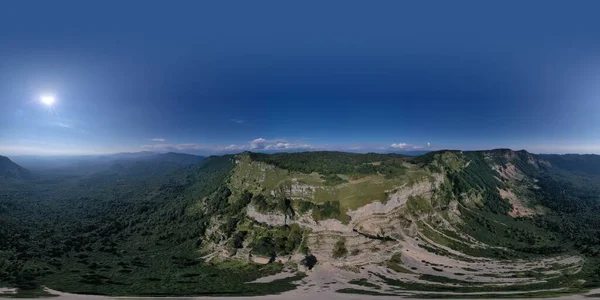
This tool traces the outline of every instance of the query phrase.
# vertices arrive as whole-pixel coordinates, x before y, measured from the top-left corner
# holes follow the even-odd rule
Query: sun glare
[[[55,100],[54,96],[50,95],[42,95],[40,98],[41,102],[49,106],[51,106],[55,101]]]

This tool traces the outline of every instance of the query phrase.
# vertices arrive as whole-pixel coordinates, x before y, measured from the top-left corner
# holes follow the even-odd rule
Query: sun
[[[55,100],[55,97],[52,95],[43,95],[40,97],[40,101],[45,104],[49,106],[53,106],[51,105],[54,104]]]

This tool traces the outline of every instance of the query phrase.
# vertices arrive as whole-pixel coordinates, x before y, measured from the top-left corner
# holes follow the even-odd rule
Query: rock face
[[[270,226],[280,226],[296,224],[309,229],[314,232],[332,231],[333,232],[352,232],[352,228],[347,225],[344,225],[341,221],[334,219],[328,219],[319,221],[315,221],[312,217],[310,211],[305,214],[297,215],[292,218],[280,212],[260,213],[250,204],[247,209],[247,216],[252,219],[260,223],[263,223]]]
[[[256,221],[260,223],[266,224],[270,226],[281,226],[288,225],[287,216],[280,212],[276,212],[265,214],[259,212],[255,209],[253,205],[249,205],[247,209],[247,216]]]
[[[346,212],[352,219],[351,224],[359,224],[363,219],[368,219],[375,215],[388,215],[393,211],[403,206],[407,202],[410,197],[421,196],[429,198],[434,190],[438,188],[443,181],[444,178],[442,174],[433,174],[433,180],[429,181],[429,180],[418,182],[410,186],[406,185],[396,188],[395,192],[389,194],[387,201],[383,203],[376,201],[359,208],[357,210]]]
[[[319,253],[319,261],[328,261],[336,265],[347,265],[351,263],[380,263],[390,258],[392,254],[399,245],[393,240],[404,240],[406,235],[416,235],[418,229],[415,223],[410,223],[410,220],[399,218],[398,215],[409,215],[403,211],[407,202],[414,197],[421,199],[429,199],[444,180],[444,176],[440,174],[434,174],[429,178],[417,182],[396,187],[388,195],[388,199],[383,203],[377,200],[356,209],[347,211],[350,221],[346,224],[336,219],[330,219],[315,221],[312,217],[311,211],[303,214],[290,217],[278,212],[260,213],[251,204],[247,210],[247,216],[256,221],[271,226],[281,226],[295,224],[310,229],[312,233],[309,238],[309,247],[313,253]],[[335,244],[341,237],[345,237],[348,248],[363,254],[358,254],[341,260],[332,258],[331,254]]]
[[[513,208],[509,215],[515,217],[526,217],[535,213],[520,196],[535,187],[535,180],[517,166],[541,167],[544,163],[533,156],[502,149],[491,154],[471,157],[458,152],[442,153],[438,162],[430,162],[431,169],[419,167],[412,170],[414,176],[408,176],[409,180],[387,181],[380,176],[361,188],[376,188],[380,190],[371,199],[357,198],[366,195],[362,189],[353,190],[357,195],[349,195],[338,192],[344,187],[371,179],[367,177],[347,181],[334,187],[318,184],[318,175],[295,174],[285,173],[285,178],[268,177],[275,173],[279,175],[284,173],[261,165],[261,169],[272,174],[256,177],[262,182],[272,184],[253,189],[267,193],[274,197],[282,194],[293,202],[307,201],[317,204],[332,200],[347,201],[361,205],[345,206],[340,217],[318,220],[313,219],[313,210],[287,215],[279,211],[259,212],[251,203],[246,210],[246,217],[258,223],[274,227],[296,224],[310,232],[303,239],[311,254],[318,259],[317,271],[327,268],[333,274],[346,274],[341,278],[335,276],[330,280],[344,283],[351,279],[363,279],[378,287],[374,290],[394,290],[384,278],[415,284],[426,284],[471,287],[475,285],[500,287],[543,283],[559,272],[579,272],[584,260],[578,256],[539,257],[527,259],[499,259],[497,253],[509,253],[510,249],[486,243],[462,229],[469,217],[481,216],[479,209],[484,206],[484,188],[468,181],[470,190],[454,193],[452,180],[468,167],[480,171],[487,164],[487,185],[497,181],[499,187],[492,191],[511,204]],[[292,255],[288,260],[299,264],[304,255]],[[328,195],[324,198],[315,199],[324,193]],[[286,188],[277,190],[277,184]],[[439,282],[444,277],[447,283]]]
[[[314,193],[316,192],[317,188],[317,187],[302,183],[298,182],[297,178],[293,178],[291,183],[291,187],[290,187],[288,196],[293,199],[310,199],[314,197]]]
[[[534,215],[536,211],[524,205],[523,201],[520,200],[515,193],[511,190],[498,189],[500,196],[511,204],[513,208],[513,210],[509,212],[509,215],[513,217],[525,216],[529,216]]]
[[[393,193],[389,194],[388,200],[384,203],[377,200],[355,210],[346,212],[351,219],[349,224],[344,224],[340,221],[335,219],[328,219],[319,221],[315,221],[311,215],[311,211],[304,214],[298,215],[291,217],[279,212],[260,213],[250,204],[247,209],[247,216],[255,221],[266,224],[270,226],[279,226],[295,224],[309,228],[314,232],[336,232],[345,233],[356,231],[360,228],[364,228],[371,227],[370,234],[373,234],[373,224],[369,225],[369,222],[375,222],[374,219],[384,219],[403,206],[408,200],[411,197],[419,196],[429,198],[434,190],[438,188],[444,178],[442,174],[434,174],[432,180],[427,180],[416,183],[410,186],[406,184],[395,189]]]

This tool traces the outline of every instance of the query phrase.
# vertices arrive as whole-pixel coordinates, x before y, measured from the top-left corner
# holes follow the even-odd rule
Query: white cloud
[[[59,121],[57,122],[52,122],[48,124],[50,126],[64,128],[73,129],[71,125],[70,124],[66,122]]]
[[[264,138],[257,138],[245,144],[231,144],[227,146],[204,145],[195,143],[188,143],[174,144],[160,143],[145,145],[141,146],[142,150],[149,151],[163,151],[186,152],[212,152],[216,153],[221,152],[244,151],[250,150],[251,151],[258,151],[263,150],[274,151],[285,150],[314,149],[310,144],[302,143],[292,143],[282,139],[278,139],[268,140]]]
[[[405,143],[394,143],[389,146],[396,149],[404,149],[409,145]]]
[[[153,139],[149,139],[149,141],[158,142],[164,142],[167,140],[163,138],[151,138]]]
[[[238,124],[241,124],[245,122],[245,120],[241,119],[237,119],[233,118],[231,119],[230,120],[230,121]]]
[[[425,148],[422,146],[414,145],[406,143],[392,143],[389,147],[393,149],[402,150],[419,150]],[[430,143],[427,143],[427,147],[430,147]]]
[[[279,139],[269,140],[262,138],[258,138],[250,142],[249,147],[250,150],[284,150],[307,149],[311,149],[312,147],[311,145],[304,143],[292,143],[287,141],[283,139]]]
[[[258,138],[250,142],[250,149],[263,149],[267,144],[267,140],[263,138]]]
[[[166,144],[162,143],[160,144],[142,145],[141,148],[146,151],[196,151],[215,150],[212,147],[204,145],[193,143],[171,144]]]
[[[224,147],[219,147],[220,150],[230,151],[239,150],[248,150],[249,148],[249,146],[247,145],[241,145],[231,144],[231,145]]]
[[[307,144],[301,144],[282,142],[277,142],[279,143],[266,145],[264,149],[267,150],[285,150],[304,149],[312,149],[311,145]]]
[[[427,142],[427,148],[430,148],[431,147],[431,143],[429,142]]]
[[[75,146],[69,146],[50,144],[39,144],[35,145],[31,144],[15,145],[4,145],[0,144],[0,155],[13,155],[17,156],[22,155],[80,155],[103,154],[116,153],[125,151],[125,149],[97,148],[82,148]]]

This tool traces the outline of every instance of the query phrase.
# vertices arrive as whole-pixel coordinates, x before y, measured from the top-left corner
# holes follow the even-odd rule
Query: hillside
[[[597,158],[583,155],[579,158],[538,156],[522,151],[499,149],[488,151],[438,151],[415,157],[393,154],[357,154],[337,152],[315,152],[271,154],[245,153],[202,160],[166,154],[163,160],[178,165],[152,177],[133,172],[48,182],[39,182],[10,186],[0,197],[0,257],[6,262],[0,265],[0,286],[17,286],[25,293],[38,293],[40,284],[68,292],[118,295],[199,295],[214,294],[255,295],[281,292],[299,287],[308,290],[334,290],[340,292],[430,297],[436,293],[468,293],[470,297],[488,297],[503,293],[529,297],[576,293],[600,286],[599,270],[600,181],[594,176],[596,171],[583,161]],[[296,277],[282,278],[270,283],[247,283],[283,271]]]
[[[25,180],[28,179],[32,179],[33,177],[29,171],[15,163],[7,157],[3,156],[0,156],[0,178],[17,179]]]

